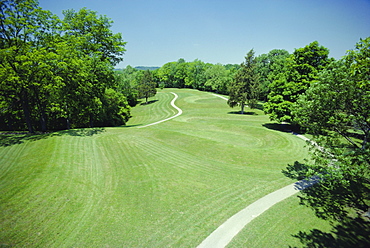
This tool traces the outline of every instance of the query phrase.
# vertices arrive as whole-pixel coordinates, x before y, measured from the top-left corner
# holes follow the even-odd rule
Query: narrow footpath
[[[291,184],[273,192],[265,196],[254,202],[248,206],[231,217],[220,226],[207,237],[197,248],[222,248],[226,246],[243,228],[255,218],[264,212],[277,203],[295,194],[300,190],[302,190],[312,185],[318,181],[315,179],[309,180],[311,181],[304,180]]]
[[[142,128],[154,125],[167,121],[176,117],[177,117],[182,114],[183,111],[178,107],[175,104],[175,102],[178,97],[179,96],[175,93],[171,92],[175,97],[174,98],[171,102],[171,106],[173,106],[178,112],[177,114],[173,116],[156,122],[142,126],[137,127],[140,128]]]
[[[207,237],[197,248],[222,248],[226,247],[233,238],[249,223],[254,219],[274,205],[279,202],[289,197],[306,188],[311,186],[316,183],[320,179],[314,178],[310,180],[302,180],[284,187],[269,194],[265,196],[254,202],[231,217],[220,226]],[[302,135],[295,135],[298,137],[306,141],[310,140]],[[229,100],[227,98],[216,94],[212,94],[225,100]]]
[[[313,179],[309,180],[302,180],[284,187],[265,196],[254,202],[231,217],[208,236],[197,248],[224,248],[247,224],[274,205],[279,202],[316,183],[319,179]],[[171,104],[178,112],[176,115],[153,123],[137,127],[142,128],[158,124],[169,120],[181,115],[183,111],[174,104],[178,96],[176,93],[170,92],[175,96],[171,103]],[[302,135],[295,135],[298,137],[306,141],[310,140]],[[223,99],[228,100],[226,97],[215,94],[211,94]]]

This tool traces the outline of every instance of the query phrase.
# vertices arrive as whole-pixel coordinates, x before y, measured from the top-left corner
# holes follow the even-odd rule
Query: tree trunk
[[[44,109],[43,111],[42,109],[40,118],[41,126],[41,130],[42,132],[46,132],[47,128],[46,121],[46,115]]]
[[[28,130],[30,133],[34,133],[34,130],[32,126],[31,117],[29,107],[29,103],[27,95],[27,93],[23,93],[22,96],[21,100],[22,104],[23,111],[26,123]]]
[[[38,103],[38,108],[41,110],[39,111],[40,117],[40,122],[41,130],[42,132],[46,132],[47,128],[47,116],[45,111],[46,107],[46,104],[43,104],[39,98],[37,93],[36,95],[38,100],[37,99]]]
[[[68,117],[66,119],[66,127],[68,131],[70,128],[70,121]]]
[[[64,104],[65,108],[64,106],[66,113],[66,126],[67,130],[69,130],[71,126],[70,125],[70,118],[69,109],[66,101]]]
[[[93,128],[94,127],[94,123],[93,119],[94,119],[93,113],[90,113],[90,128]]]
[[[245,104],[243,102],[241,105],[241,114],[243,115],[244,114],[244,110]]]

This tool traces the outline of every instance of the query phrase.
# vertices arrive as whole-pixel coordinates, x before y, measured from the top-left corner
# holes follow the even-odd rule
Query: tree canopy
[[[156,84],[153,80],[153,78],[151,72],[148,70],[147,70],[142,74],[141,79],[138,83],[137,88],[138,94],[138,98],[145,98],[145,102],[146,104],[148,103],[148,99],[149,97],[153,97],[156,93]]]
[[[268,101],[264,105],[264,109],[267,114],[269,114],[271,119],[280,122],[293,122],[292,113],[291,114],[293,107],[299,96],[307,90],[311,83],[317,80],[319,72],[325,68],[331,60],[328,56],[329,54],[329,50],[321,45],[316,41],[304,47],[296,49],[292,55],[276,64],[277,68],[270,76],[272,81],[269,87]]]
[[[230,107],[241,106],[241,114],[244,114],[244,108],[247,104],[251,109],[256,107],[260,91],[259,78],[257,70],[257,62],[252,48],[247,54],[245,58],[245,62],[241,64],[241,68],[236,72],[234,80],[229,84],[229,96],[228,103]]]
[[[295,105],[293,113],[296,122],[303,126],[314,135],[314,143],[311,143],[313,156],[313,163],[289,165],[284,173],[289,177],[297,179],[317,177],[321,180],[313,186],[303,191],[301,198],[302,203],[312,208],[319,217],[331,220],[336,225],[336,229],[351,226],[354,237],[364,234],[368,237],[370,228],[363,228],[370,222],[370,148],[369,144],[370,128],[370,68],[369,64],[370,48],[370,37],[359,41],[355,49],[351,51],[341,60],[332,62],[322,71],[304,94],[300,96]],[[357,240],[358,244],[364,244],[362,240]],[[304,236],[312,238],[313,233]]]
[[[0,18],[0,67],[1,79],[0,84],[1,128],[10,130],[27,128],[31,132],[37,130],[58,129],[99,125],[120,125],[125,123],[129,116],[129,110],[125,96],[121,94],[113,94],[115,78],[113,72],[113,66],[122,60],[125,43],[122,39],[121,34],[113,34],[110,29],[112,21],[104,16],[98,16],[96,12],[84,8],[79,11],[69,10],[64,12],[65,18],[61,20],[50,12],[41,9],[35,0],[1,1]],[[112,113],[119,121],[111,122],[108,113]],[[116,101],[107,101],[108,94],[110,98],[114,95]],[[118,104],[115,108],[108,106],[108,102]],[[119,112],[113,114],[113,108]]]

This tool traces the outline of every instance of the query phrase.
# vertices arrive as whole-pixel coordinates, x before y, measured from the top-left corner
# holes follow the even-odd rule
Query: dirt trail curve
[[[177,114],[173,116],[156,122],[142,126],[137,127],[139,128],[142,128],[154,125],[167,121],[176,117],[182,114],[183,111],[178,107],[175,104],[175,102],[178,97],[179,96],[175,93],[171,92],[175,97],[174,98],[171,102],[171,104],[177,111],[178,109],[178,113]]]
[[[231,217],[220,226],[207,237],[197,248],[222,248],[226,246],[243,228],[255,218],[264,212],[277,203],[297,193],[298,191],[308,187],[316,183],[319,179],[312,179],[308,181],[306,180],[299,181],[295,183],[291,184],[273,192],[265,196],[254,202]],[[306,141],[309,139],[302,135],[295,135],[298,137]],[[220,95],[212,94],[225,100],[229,100],[228,99]]]

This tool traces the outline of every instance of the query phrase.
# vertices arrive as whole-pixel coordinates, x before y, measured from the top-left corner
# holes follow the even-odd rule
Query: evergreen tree
[[[146,72],[145,70],[142,76],[142,77],[137,86],[138,94],[139,94],[139,98],[145,98],[145,102],[147,105],[148,101],[148,98],[151,97],[155,96],[156,92],[156,84],[153,80],[152,74],[148,69]]]
[[[229,97],[228,104],[230,107],[241,106],[241,114],[244,114],[244,108],[246,104],[251,108],[256,108],[260,90],[259,77],[257,71],[257,62],[255,58],[253,48],[247,54],[245,58],[245,62],[241,64],[241,68],[237,72],[234,79],[229,86]]]

